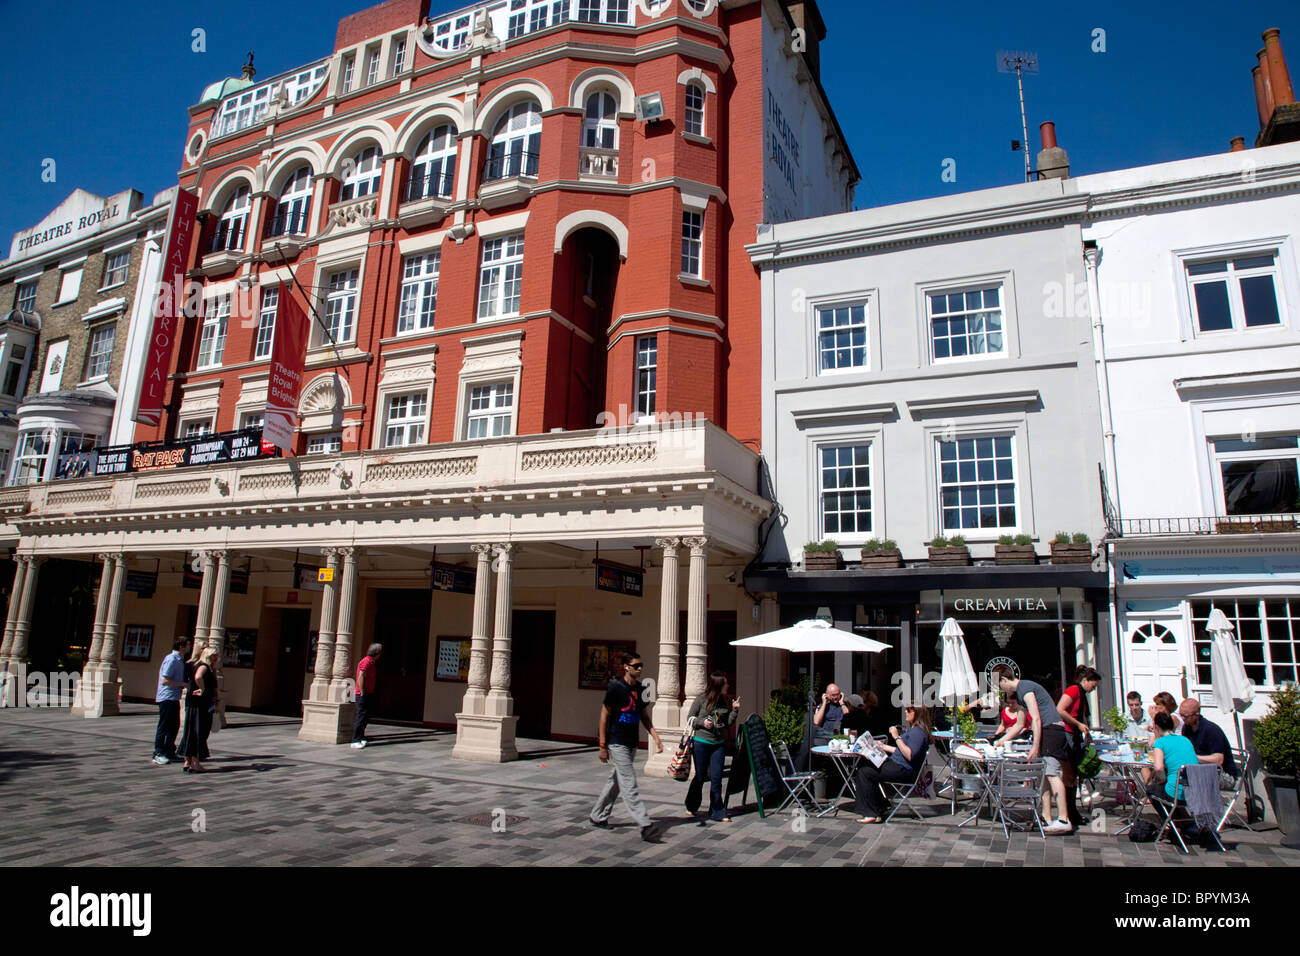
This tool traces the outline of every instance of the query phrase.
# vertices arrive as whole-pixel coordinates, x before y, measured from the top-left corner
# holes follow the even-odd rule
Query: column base
[[[23,695],[22,705],[26,704],[25,696],[26,692],[25,671],[21,666],[9,661],[4,669],[0,669],[0,707],[7,708],[14,708],[19,706],[19,694]]]
[[[519,759],[515,743],[515,729],[517,718],[512,716],[457,713],[457,741],[452,753],[453,757],[469,761],[499,763]]]
[[[656,729],[664,746],[663,752],[656,754],[654,750],[654,742],[652,738],[647,741],[648,756],[643,769],[647,776],[663,777],[667,775],[667,768],[674,755],[684,729],[683,727],[665,726],[659,726],[656,722]]]
[[[304,700],[302,704],[303,718],[297,739],[306,741],[333,744],[343,744],[351,741],[352,729],[355,719],[355,704],[350,702],[340,702]]]

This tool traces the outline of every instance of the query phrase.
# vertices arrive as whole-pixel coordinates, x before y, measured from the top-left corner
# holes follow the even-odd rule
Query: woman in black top
[[[195,667],[185,699],[186,713],[186,725],[179,749],[185,758],[183,771],[197,773],[205,772],[200,760],[208,756],[207,739],[211,729],[217,694],[217,681],[213,666],[217,652],[214,647],[204,653],[202,661]]]

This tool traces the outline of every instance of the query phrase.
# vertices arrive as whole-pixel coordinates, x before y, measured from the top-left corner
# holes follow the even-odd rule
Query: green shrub
[[[885,550],[896,550],[897,546],[896,542],[890,539],[881,540],[873,538],[863,544],[863,550],[867,552],[875,552]]]
[[[1128,726],[1128,719],[1126,713],[1117,706],[1113,706],[1103,714],[1103,721],[1114,733],[1119,734],[1124,733]]]
[[[805,544],[804,549],[805,553],[833,553],[839,550],[839,545],[832,540],[828,539],[821,542],[809,542]]]
[[[1014,541],[1015,545],[1029,546],[1033,544],[1033,540],[1031,536],[1026,534],[1020,534],[1015,536]]]
[[[956,535],[949,539],[949,545],[953,547],[962,547],[966,546],[966,539],[960,535]]]
[[[802,742],[806,723],[806,712],[803,707],[792,707],[774,697],[763,716],[764,723],[770,739],[783,741],[793,750],[799,747]]]
[[[938,535],[928,543],[930,548],[942,548],[950,546],[947,538],[942,535]]]
[[[1270,710],[1266,716],[1254,725],[1254,747],[1259,752],[1265,771],[1275,776],[1300,776],[1300,689],[1292,682],[1281,686],[1274,694]]]
[[[1058,531],[1052,540],[1052,544],[1069,544],[1071,539],[1069,533],[1062,531]]]
[[[996,544],[1006,546],[1014,545],[1016,542],[1015,536],[1009,535],[1000,535]]]
[[[1072,543],[1076,545],[1090,545],[1091,543],[1089,536],[1087,534],[1080,532],[1072,534]]]

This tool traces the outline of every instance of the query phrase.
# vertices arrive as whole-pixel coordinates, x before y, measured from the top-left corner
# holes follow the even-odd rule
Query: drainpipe
[[[1117,522],[1121,513],[1108,373],[1104,341],[1104,324],[1101,309],[1097,271],[1102,252],[1095,240],[1084,240],[1084,254],[1087,286],[1092,322],[1095,365],[1103,430],[1103,469],[1108,490],[1113,494]],[[1123,663],[1119,627],[1119,602],[1117,586],[1116,563],[1118,558],[1107,541],[1106,546],[1108,585],[1110,597],[1110,633],[1116,706],[1123,701]]]

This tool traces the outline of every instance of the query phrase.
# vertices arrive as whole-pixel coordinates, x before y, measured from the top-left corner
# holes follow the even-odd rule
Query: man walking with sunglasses
[[[645,725],[657,748],[656,753],[663,752],[663,746],[647,712],[641,676],[643,663],[639,655],[625,652],[620,655],[624,677],[610,681],[602,706],[599,727],[599,760],[612,765],[608,779],[590,814],[591,824],[599,828],[607,828],[614,803],[621,793],[627,809],[640,826],[642,839],[654,843],[662,842],[659,828],[651,819],[639,795],[634,764],[641,724]]]

